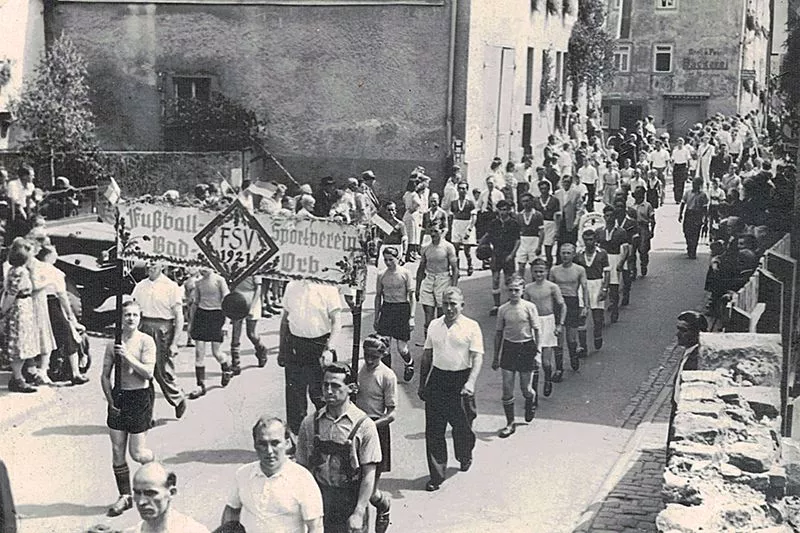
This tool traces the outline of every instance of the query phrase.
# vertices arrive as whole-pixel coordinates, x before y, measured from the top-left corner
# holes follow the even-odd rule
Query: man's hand
[[[474,383],[470,383],[468,380],[464,385],[460,393],[461,395],[466,396],[473,396],[474,394]]]
[[[119,408],[115,406],[113,402],[108,403],[109,407],[109,411],[112,416],[118,417],[122,414]]]
[[[581,318],[585,318],[588,314],[589,307],[587,306],[585,306],[581,308],[580,313]]]
[[[378,329],[379,321],[379,314],[377,313],[376,312],[375,317],[373,327],[376,331]]]
[[[491,366],[492,370],[498,370],[500,366],[500,362],[499,357],[495,356],[494,358]]]
[[[605,301],[605,300],[607,296],[608,289],[604,287],[604,288],[601,289],[598,299],[600,302]]]
[[[114,352],[115,356],[124,359],[127,357],[127,352],[124,345],[122,344],[115,344],[114,347]]]
[[[326,348],[322,353],[320,357],[320,364],[323,369],[333,363],[333,354],[330,349],[331,348]]]
[[[348,531],[351,533],[360,533],[364,530],[365,513],[356,509],[350,516],[348,519]]]
[[[179,351],[177,344],[174,341],[170,346],[169,348],[170,352],[170,358],[174,358],[178,355]]]
[[[556,337],[560,336],[562,328],[562,326],[558,324],[557,324],[554,329],[554,333]]]
[[[681,223],[682,221],[682,215],[679,215],[678,218],[678,222]]]
[[[513,262],[514,258],[514,255],[512,254],[510,254],[506,257],[505,262],[505,263],[509,263]]]

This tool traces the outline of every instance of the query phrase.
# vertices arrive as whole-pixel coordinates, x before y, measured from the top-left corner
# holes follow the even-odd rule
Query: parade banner
[[[225,276],[235,279],[243,273],[278,279],[306,279],[364,290],[366,281],[366,257],[364,251],[365,227],[309,217],[275,216],[262,213],[244,214],[242,205],[237,201],[223,211],[206,210],[202,208],[123,200],[118,204],[119,214],[118,256],[124,260],[155,261],[178,267],[211,267]],[[260,253],[265,247],[274,248],[266,261],[251,269],[265,254]]]

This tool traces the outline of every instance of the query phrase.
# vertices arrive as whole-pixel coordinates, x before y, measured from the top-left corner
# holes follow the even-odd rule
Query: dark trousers
[[[609,305],[608,309],[610,314],[611,321],[616,322],[618,318],[619,314],[620,298],[620,284],[610,284],[608,294]]]
[[[594,206],[596,194],[596,184],[584,184],[587,189],[586,210],[592,212],[594,211]]]
[[[676,204],[679,204],[683,196],[685,185],[688,175],[688,164],[674,164],[673,169],[673,195]]]
[[[691,258],[696,257],[696,252],[703,222],[704,212],[699,210],[687,210],[684,212],[683,225],[683,231],[687,247],[687,253]]]
[[[447,446],[445,435],[448,423],[452,428],[452,436],[456,459],[461,462],[471,460],[476,438],[471,426],[475,418],[475,397],[464,397],[460,393],[470,374],[470,369],[458,371],[445,371],[433,367],[426,386],[425,422],[426,451],[431,481],[438,484],[444,480],[448,459]]]
[[[325,486],[321,485],[320,490],[322,496],[324,515],[323,519],[324,531],[327,533],[350,533],[348,526],[348,520],[350,516],[355,510],[358,500],[359,487],[350,488]],[[367,521],[365,518],[364,523],[366,526]],[[366,531],[366,527],[362,531]]]
[[[621,274],[622,281],[621,286],[622,292],[621,301],[622,305],[628,305],[630,300],[630,294],[632,285],[633,275],[632,271],[626,268]]]
[[[154,372],[154,377],[169,404],[175,407],[185,399],[185,393],[177,384],[175,363],[170,353],[170,346],[173,341],[175,333],[174,322],[170,320],[143,317],[139,329],[153,338],[157,349],[156,362]]]
[[[649,265],[649,252],[651,248],[651,237],[649,231],[649,227],[639,226],[639,234],[635,236],[632,243],[631,252],[628,259],[628,265],[631,275],[635,276],[637,269],[637,254],[644,273]]]
[[[319,359],[326,346],[328,335],[312,339],[297,337],[290,334],[288,340],[289,344],[289,352],[285,365],[285,399],[287,423],[292,432],[298,433],[302,420],[307,415],[308,396],[317,410],[325,404],[322,400],[322,370]]]

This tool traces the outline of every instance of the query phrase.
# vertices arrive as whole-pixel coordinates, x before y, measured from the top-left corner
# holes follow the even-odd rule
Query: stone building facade
[[[769,55],[768,47],[771,12],[768,0],[609,0],[609,26],[618,38],[615,59],[617,72],[603,90],[603,108],[605,123],[610,130],[627,127],[648,115],[653,115],[657,128],[681,136],[694,124],[716,113],[735,114],[761,108],[764,102]]]
[[[554,103],[538,108],[543,53],[551,58],[548,75],[562,81],[567,44],[578,0],[496,0],[488,3],[460,0],[61,0],[54,3],[51,32],[70,36],[89,62],[94,107],[102,148],[112,150],[161,150],[168,144],[164,124],[168,101],[175,96],[204,98],[215,90],[251,110],[266,121],[267,147],[300,182],[314,181],[327,174],[341,179],[371,167],[379,177],[378,192],[400,194],[411,169],[423,164],[438,186],[454,159],[463,165],[472,184],[480,183],[493,156],[520,158],[523,152],[543,143],[554,126]]]

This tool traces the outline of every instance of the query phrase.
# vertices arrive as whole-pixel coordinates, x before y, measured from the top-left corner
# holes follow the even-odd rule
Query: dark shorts
[[[377,469],[378,473],[391,472],[391,445],[390,426],[386,425],[377,429],[379,440],[382,456],[382,462],[377,465]]]
[[[381,307],[379,321],[376,329],[378,334],[407,342],[410,339],[411,333],[409,322],[410,318],[411,308],[409,302],[395,303],[388,303],[384,302]]]
[[[112,393],[115,400],[115,404],[120,410],[120,414],[113,414],[109,408],[107,418],[107,426],[111,429],[122,431],[132,434],[145,433],[150,427],[153,410],[153,394],[152,385],[147,388],[141,389],[116,391]]]
[[[564,296],[563,298],[565,302],[567,310],[564,324],[567,327],[580,327],[580,316],[579,301],[577,296]]]
[[[535,359],[536,353],[536,346],[535,341],[529,341],[521,343],[504,341],[502,347],[502,351],[500,365],[501,369],[510,371],[521,372],[530,372],[537,368],[537,364]]]
[[[192,339],[196,341],[215,342],[223,342],[223,334],[222,329],[225,322],[225,316],[222,310],[209,310],[197,308],[193,317],[190,335]]]
[[[509,277],[513,275],[516,269],[514,257],[512,257],[511,261],[504,261],[508,255],[506,252],[501,254],[496,254],[492,256],[491,265],[491,271],[494,272],[504,271],[505,276]]]

